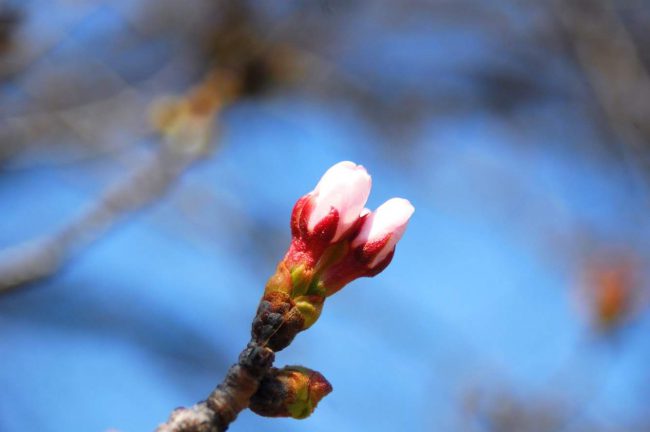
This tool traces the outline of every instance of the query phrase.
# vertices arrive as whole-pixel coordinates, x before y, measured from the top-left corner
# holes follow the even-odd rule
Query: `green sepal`
[[[321,314],[324,300],[324,296],[301,296],[293,300],[304,321],[303,324],[303,330],[304,330],[312,326],[317,320]]]
[[[291,282],[292,286],[291,293],[291,297],[294,298],[298,297],[307,293],[311,280],[311,272],[306,271],[304,266],[300,265],[292,269],[290,273],[291,277]]]
[[[308,392],[308,388],[301,388],[298,393],[296,402],[289,404],[287,408],[288,412],[292,418],[297,419],[304,419],[308,417],[313,413],[314,409],[313,405],[309,399]]]
[[[305,295],[323,297],[323,299],[326,295],[326,290],[324,285],[320,279],[316,278],[314,278],[309,285]]]

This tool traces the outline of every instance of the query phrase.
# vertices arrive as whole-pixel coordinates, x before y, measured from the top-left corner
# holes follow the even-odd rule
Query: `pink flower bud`
[[[308,229],[313,230],[319,222],[329,215],[332,209],[336,209],[339,216],[336,230],[332,242],[338,241],[357,221],[362,210],[363,210],[371,189],[371,179],[364,167],[348,161],[344,161],[332,166],[323,176],[312,193],[312,210],[308,220]]]
[[[344,161],[332,166],[322,177],[314,190],[298,200],[293,210],[291,222],[293,241],[290,250],[291,261],[295,262],[309,260],[316,262],[326,247],[340,240],[354,231],[360,221],[360,214],[363,210],[371,188],[371,179],[364,167],[348,161]]]
[[[401,198],[392,198],[380,206],[376,211],[369,214],[364,221],[360,231],[357,236],[353,239],[351,244],[352,248],[362,246],[365,252],[374,256],[368,265],[371,269],[382,261],[394,250],[395,246],[402,236],[405,230],[409,220],[415,209],[408,200]]]
[[[380,206],[375,212],[371,212],[362,216],[361,228],[356,236],[351,241],[349,250],[342,260],[326,270],[322,278],[327,294],[331,295],[339,290],[348,283],[357,278],[365,276],[374,276],[384,270],[392,259],[396,244],[400,240],[415,209],[408,200],[400,198],[392,198]]]

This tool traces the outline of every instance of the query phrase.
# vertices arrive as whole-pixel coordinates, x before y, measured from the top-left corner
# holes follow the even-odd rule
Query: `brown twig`
[[[229,369],[224,379],[205,400],[189,408],[179,408],[173,411],[168,421],[157,428],[157,432],[222,432],[227,430],[229,424],[234,421],[239,413],[248,407],[251,399],[256,394],[263,379],[271,370],[275,356],[275,351],[279,351],[288,346],[295,336],[302,328],[302,322],[293,301],[289,296],[277,294],[265,296],[260,303],[252,325],[252,335],[251,340],[239,356],[239,361]]]
[[[157,432],[222,432],[227,430],[229,424],[234,421],[239,413],[247,407],[251,398],[256,392],[262,379],[272,366],[275,354],[270,348],[252,339],[240,355],[238,362],[229,369],[222,383],[218,385],[205,401],[199,403],[189,408],[179,408],[172,412],[168,422],[158,427]]]

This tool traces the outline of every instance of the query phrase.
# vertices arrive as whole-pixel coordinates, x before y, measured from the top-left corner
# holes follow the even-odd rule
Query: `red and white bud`
[[[291,222],[293,241],[290,251],[293,261],[304,261],[306,256],[316,261],[327,246],[338,241],[355,230],[360,220],[360,214],[363,210],[370,192],[371,184],[371,178],[363,166],[348,161],[344,161],[332,166],[322,177],[314,190],[298,200],[293,210]]]
[[[357,236],[352,240],[351,245],[352,248],[362,247],[365,255],[372,258],[367,267],[373,268],[383,261],[387,256],[393,252],[396,245],[401,238],[405,230],[409,220],[415,209],[408,200],[401,198],[392,198],[384,203],[374,212],[370,212],[365,219]]]
[[[371,178],[363,166],[348,161],[344,161],[332,166],[323,176],[312,193],[312,210],[308,220],[308,229],[313,231],[317,224],[329,215],[332,209],[336,210],[339,216],[336,230],[332,242],[338,241],[357,221],[367,201],[371,187]]]
[[[396,245],[402,236],[415,209],[408,200],[399,198],[390,199],[373,212],[364,207],[371,189],[371,178],[362,166],[346,161],[332,166],[323,176],[314,190],[300,198],[295,204],[291,218],[292,241],[284,259],[279,263],[276,273],[268,281],[262,303],[271,305],[260,310],[275,307],[287,314],[286,321],[271,341],[279,349],[285,347],[293,338],[297,332],[309,328],[319,317],[326,297],[335,293],[355,278],[376,276],[391,262]],[[265,327],[261,324],[258,330],[262,331]]]
[[[348,283],[357,278],[374,276],[384,270],[392,259],[396,245],[401,238],[415,209],[408,200],[400,198],[393,198],[381,205],[375,212],[371,212],[362,216],[361,228],[355,237],[351,240],[349,249],[343,259],[326,270],[321,278],[328,296],[335,293]]]

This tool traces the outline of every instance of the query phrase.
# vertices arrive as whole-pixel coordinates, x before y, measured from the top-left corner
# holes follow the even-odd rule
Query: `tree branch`
[[[199,403],[189,408],[180,408],[173,411],[167,423],[158,427],[157,432],[222,432],[227,430],[229,424],[234,421],[239,413],[247,407],[251,398],[256,392],[263,377],[271,368],[275,355],[271,349],[252,340],[240,355],[238,362],[229,369],[222,383],[218,385],[205,401]]]
[[[275,352],[285,348],[302,328],[295,320],[297,310],[294,301],[287,295],[275,295],[270,298],[266,295],[261,301],[252,324],[252,333],[251,340],[240,355],[237,363],[230,367],[224,379],[205,400],[189,408],[179,408],[173,411],[168,421],[157,428],[156,432],[224,432],[242,410],[248,407],[251,399],[258,390],[261,381],[271,370],[275,356]]]

